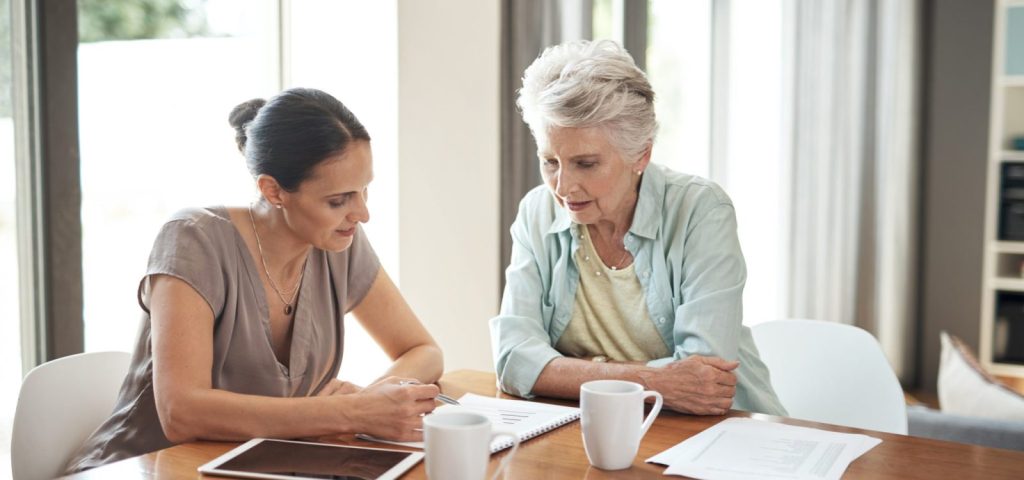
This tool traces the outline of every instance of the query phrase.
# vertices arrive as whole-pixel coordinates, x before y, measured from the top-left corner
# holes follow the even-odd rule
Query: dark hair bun
[[[245,126],[255,118],[258,112],[267,102],[263,99],[256,98],[242,103],[233,108],[229,115],[229,122],[236,132],[235,139],[239,150],[244,152],[247,136],[246,138]]]
[[[316,166],[329,158],[343,152],[355,141],[370,141],[369,134],[353,113],[335,98],[319,90],[307,88],[290,88],[266,100],[251,100],[238,106],[231,112],[229,120],[237,133],[236,139],[240,150],[245,158],[247,168],[252,176],[267,175],[275,179],[285,191],[294,192],[298,190],[301,183],[312,176]]]

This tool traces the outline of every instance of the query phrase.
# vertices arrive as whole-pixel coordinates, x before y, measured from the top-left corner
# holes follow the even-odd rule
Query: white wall
[[[398,1],[399,70],[399,259],[402,293],[445,351],[445,371],[468,368],[492,371],[487,320],[497,313],[499,302],[499,133],[499,75],[500,19],[499,0],[402,0]]]

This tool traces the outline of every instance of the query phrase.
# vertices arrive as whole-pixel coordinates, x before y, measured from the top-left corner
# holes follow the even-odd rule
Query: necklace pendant
[[[284,312],[286,315],[290,315],[293,313],[294,309],[292,305],[288,304],[287,303],[284,307]]]

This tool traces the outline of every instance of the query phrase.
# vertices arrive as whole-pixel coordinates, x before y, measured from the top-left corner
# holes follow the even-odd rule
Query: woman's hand
[[[707,357],[694,355],[659,368],[644,369],[640,374],[648,389],[657,391],[663,395],[665,407],[681,412],[702,415],[723,415],[730,409],[736,389],[737,379],[734,370],[739,366],[738,362],[725,360],[715,357]]]
[[[349,382],[336,379],[332,379],[321,391],[316,394],[316,396],[344,395],[357,393],[363,390],[363,387],[357,385]]]
[[[399,441],[419,441],[423,440],[422,427],[422,416],[434,410],[436,397],[440,392],[439,388],[432,384],[421,384],[413,379],[404,379],[396,377],[388,377],[370,385],[354,395],[358,400],[356,409],[352,414],[352,419],[359,431],[380,438]]]

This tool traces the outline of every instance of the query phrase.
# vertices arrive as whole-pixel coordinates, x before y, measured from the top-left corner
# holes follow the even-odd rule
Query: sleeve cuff
[[[665,357],[663,358],[655,359],[647,362],[646,366],[657,368],[663,367],[677,360],[673,357]]]
[[[508,362],[499,379],[499,387],[506,393],[529,399],[534,397],[532,390],[541,372],[550,361],[561,356],[558,352],[549,345],[537,343],[538,344],[518,347],[510,354]]]

